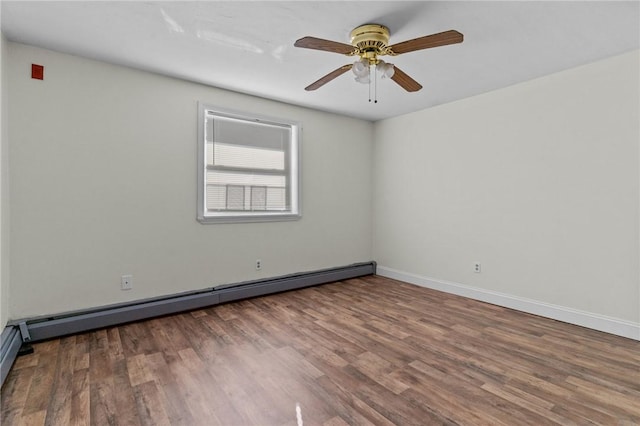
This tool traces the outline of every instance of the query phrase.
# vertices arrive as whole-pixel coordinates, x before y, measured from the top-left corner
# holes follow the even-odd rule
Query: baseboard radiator
[[[11,326],[7,326],[0,336],[0,385],[4,382],[15,359],[22,344],[22,338],[18,327]]]
[[[101,328],[215,305],[248,298],[308,287],[362,276],[376,274],[376,263],[372,261],[328,269],[294,274],[261,280],[244,282],[164,297],[140,300],[134,302],[112,305],[94,309],[77,311],[55,315],[11,321],[2,334],[2,341],[0,354],[2,378],[2,384],[16,357],[22,343],[30,343]]]

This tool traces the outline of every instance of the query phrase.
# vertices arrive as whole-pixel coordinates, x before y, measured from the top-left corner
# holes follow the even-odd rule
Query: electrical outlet
[[[481,273],[481,263],[479,262],[475,262],[474,265],[474,272],[477,273]]]
[[[121,290],[131,290],[133,285],[133,276],[131,275],[123,275],[121,278]]]
[[[256,260],[255,265],[255,269],[257,270],[261,270],[262,266],[262,264],[261,260],[257,259],[259,260]]]

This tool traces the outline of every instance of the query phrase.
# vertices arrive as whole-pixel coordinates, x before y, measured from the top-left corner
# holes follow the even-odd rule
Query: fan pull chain
[[[368,83],[369,97],[369,102],[371,102],[371,64],[369,67],[369,79]]]
[[[374,71],[373,76],[374,78],[374,103],[377,103],[377,66],[373,65]]]

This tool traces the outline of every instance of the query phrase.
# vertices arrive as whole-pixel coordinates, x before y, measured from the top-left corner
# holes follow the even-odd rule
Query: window
[[[252,116],[199,104],[198,162],[198,220],[203,223],[218,222],[247,222],[293,220],[300,218],[299,175],[299,138],[300,126],[294,122],[264,117]]]

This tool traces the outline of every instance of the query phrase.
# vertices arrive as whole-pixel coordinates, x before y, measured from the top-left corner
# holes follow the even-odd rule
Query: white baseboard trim
[[[585,327],[640,341],[640,323],[633,322],[575,309],[511,295],[451,282],[421,276],[378,265],[376,273],[381,276],[398,280],[424,287],[481,301],[568,323]]]

